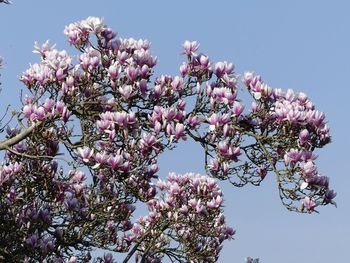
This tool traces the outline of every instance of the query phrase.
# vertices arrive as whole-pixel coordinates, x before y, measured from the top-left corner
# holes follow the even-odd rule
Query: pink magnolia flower
[[[80,183],[79,184],[84,182],[87,178],[84,172],[80,171],[76,171],[78,172],[73,172],[72,181],[76,183]]]
[[[52,99],[47,98],[45,101],[44,105],[43,106],[47,114],[48,113],[53,113],[55,104],[55,101]]]
[[[220,78],[224,75],[226,74],[228,75],[232,74],[234,69],[234,65],[231,63],[229,63],[225,61],[223,62],[218,62],[215,64],[214,71],[217,77]]]
[[[191,56],[189,55],[194,55],[195,57],[196,53],[195,53],[199,47],[199,43],[198,45],[197,41],[191,41],[193,42],[186,40],[183,44],[184,52],[185,54]]]
[[[219,195],[215,198],[214,198],[206,204],[208,208],[218,208],[222,205],[223,201],[223,198]]]
[[[182,138],[183,139],[185,139],[186,138],[185,129],[184,125],[181,123],[177,123],[175,127],[175,138],[178,140]]]
[[[188,64],[183,63],[180,67],[180,73],[182,77],[184,77],[188,74],[189,68]]]
[[[144,79],[143,79],[138,82],[138,86],[142,94],[143,95],[145,96],[147,94],[148,90],[148,84],[146,80]]]
[[[288,89],[285,95],[286,100],[290,102],[294,101],[295,97],[295,94],[293,90],[292,89]]]
[[[307,162],[302,164],[301,169],[305,178],[310,178],[314,176],[316,173],[317,175],[317,168],[314,163],[310,160],[308,161]]]
[[[35,110],[35,106],[31,104],[28,104],[24,106],[22,112],[23,112],[25,117],[29,119],[32,114],[33,114]]]
[[[283,91],[281,90],[283,89],[275,88],[272,93],[272,95],[275,101],[279,100],[285,97],[285,95]]]
[[[80,58],[80,64],[83,70],[90,71],[94,70],[100,63],[100,53],[96,50],[90,47],[84,53],[80,55],[79,60]]]
[[[233,102],[232,111],[235,117],[239,117],[242,113],[244,110],[244,105],[238,101],[236,101],[234,103]]]
[[[153,134],[147,133],[143,133],[142,136],[141,140],[139,141],[139,145],[142,153],[145,154],[149,153],[154,149],[156,149],[156,143],[158,142],[156,138]]]
[[[103,19],[97,17],[93,17],[91,16],[86,19],[81,21],[80,24],[81,27],[87,30],[96,33],[94,34],[98,34],[100,33],[104,30],[105,26]]]
[[[300,92],[297,97],[298,101],[302,104],[306,104],[308,102],[308,98],[306,94],[302,92]]]
[[[133,94],[133,87],[130,85],[126,85],[124,86],[120,86],[118,90],[121,95],[122,96],[124,100],[128,100]]]
[[[114,262],[113,257],[114,256],[110,253],[108,253],[104,255],[103,258],[103,262],[106,263],[113,263]]]
[[[299,149],[290,149],[284,156],[284,160],[286,165],[290,165],[288,164],[292,163],[294,164],[300,161],[303,155],[303,152],[298,150]]]
[[[64,106],[62,114],[62,118],[64,122],[67,122],[72,114],[72,112],[67,109],[69,108],[65,107]]]
[[[229,145],[227,141],[220,141],[217,147],[221,156],[226,157],[236,162],[238,161],[238,156],[240,156],[241,155],[240,148],[233,145]]]
[[[210,162],[209,166],[208,164],[208,168],[212,173],[216,174],[215,173],[219,171],[220,165],[218,160],[216,159],[211,159]]]
[[[99,164],[101,165],[102,164],[106,163],[108,159],[108,157],[106,153],[104,152],[102,153],[97,153],[95,156],[95,161]]]
[[[122,155],[118,154],[117,155],[111,156],[109,157],[108,162],[109,166],[110,164],[113,169],[117,169],[122,167],[124,163],[124,159]]]
[[[214,113],[209,117],[208,116],[207,120],[209,124],[209,129],[210,131],[214,131],[220,124],[220,118],[221,116],[215,113]]]
[[[187,121],[189,126],[193,128],[194,128],[200,124],[200,122],[197,116],[189,116]]]
[[[77,263],[78,262],[78,258],[74,256],[73,256],[69,258],[68,263]]]
[[[200,68],[203,70],[208,70],[210,68],[211,64],[209,60],[209,57],[203,54],[199,54],[198,56],[198,60],[200,64]]]
[[[308,196],[306,196],[303,201],[303,204],[307,211],[307,212],[311,213],[317,205],[315,201],[311,198]]]
[[[178,76],[174,77],[174,78],[171,84],[172,88],[177,91],[181,91],[182,89],[183,82],[183,78],[182,78]]]
[[[34,122],[34,120],[38,120],[41,121],[45,119],[45,113],[46,113],[44,108],[42,106],[38,107],[36,110],[35,108],[34,117],[32,113],[31,118]]]
[[[108,71],[109,77],[113,80],[114,80],[118,77],[121,72],[121,67],[120,67],[118,62],[113,63],[108,69]]]
[[[134,81],[137,79],[140,74],[140,72],[139,68],[135,68],[135,67],[130,66],[126,68],[125,72],[128,79],[133,82]]]
[[[89,147],[85,146],[84,147],[80,147],[75,150],[75,152],[79,158],[80,157],[83,161],[83,162],[87,163],[89,162],[91,157],[93,156],[94,150],[95,149],[90,149]]]
[[[236,93],[231,91],[231,89],[224,87],[214,87],[214,88],[211,94],[214,99],[218,102],[223,102],[223,103],[231,105],[234,101],[236,98]]]
[[[309,133],[307,129],[303,129],[299,134],[299,142],[301,146],[302,144],[302,146],[306,144],[308,142],[310,134]]]

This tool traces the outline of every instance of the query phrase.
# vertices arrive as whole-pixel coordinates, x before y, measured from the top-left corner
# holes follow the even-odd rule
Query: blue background
[[[44,42],[47,38],[60,49],[66,49],[74,55],[63,34],[63,26],[90,16],[104,17],[106,23],[123,37],[145,38],[151,40],[153,53],[160,58],[156,74],[178,74],[178,68],[183,59],[180,55],[183,40],[196,40],[200,42],[200,49],[214,61],[225,60],[233,62],[240,73],[250,69],[260,74],[271,86],[285,89],[290,88],[307,93],[320,110],[326,112],[334,142],[317,152],[320,156],[317,163],[321,173],[330,176],[330,183],[338,193],[337,199],[338,208],[330,206],[320,209],[321,214],[303,215],[288,212],[281,204],[278,197],[274,174],[269,174],[261,187],[247,187],[238,189],[222,183],[225,195],[225,210],[230,225],[238,230],[234,241],[226,242],[219,262],[243,262],[246,256],[260,257],[263,263],[312,263],[349,262],[350,250],[350,229],[349,152],[350,146],[349,125],[350,27],[350,1],[299,0],[289,1],[256,0],[234,1],[123,1],[60,0],[56,1],[40,0],[26,1],[14,0],[13,5],[0,5],[0,55],[6,59],[6,67],[1,70],[2,93],[0,106],[3,110],[9,102],[15,109],[18,105],[20,90],[24,87],[17,79],[30,64],[38,61],[38,57],[32,53],[34,41]],[[192,143],[183,143],[175,150],[164,154],[161,159],[161,174],[166,176],[169,171],[182,172],[190,171],[203,173],[203,156],[200,146]]]

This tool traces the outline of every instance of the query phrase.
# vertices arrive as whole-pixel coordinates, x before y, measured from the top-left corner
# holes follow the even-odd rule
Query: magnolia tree
[[[327,177],[319,175],[315,162],[317,157],[312,151],[329,143],[330,136],[324,113],[318,111],[306,95],[289,90],[274,89],[267,85],[259,75],[248,72],[239,77],[235,72],[233,64],[226,62],[212,62],[207,55],[200,52],[198,42],[184,41],[183,48],[184,61],[177,76],[162,75],[155,78],[154,69],[158,60],[151,54],[149,41],[120,38],[98,18],[90,17],[85,20],[65,26],[64,32],[70,44],[76,48],[78,55],[71,56],[65,51],[59,51],[47,42],[42,45],[35,44],[35,51],[41,60],[23,73],[20,79],[25,86],[27,95],[21,98],[22,108],[14,114],[16,120],[6,127],[6,136],[0,144],[0,149],[4,151],[4,159],[0,169],[0,257],[7,262],[109,262],[180,262],[216,262],[224,242],[233,237],[235,231],[227,225],[223,212],[223,194],[216,182],[221,179],[238,187],[248,184],[259,185],[270,171],[275,174],[280,197],[284,206],[291,211],[313,213],[316,207],[334,203],[335,192],[329,188]],[[202,146],[205,156],[204,164],[207,175],[170,173],[167,179],[159,179],[157,159],[164,151],[173,149],[181,140],[193,140]],[[149,213],[135,220],[133,215],[139,203],[147,203]],[[239,99],[239,90],[251,97],[245,104]],[[246,262],[259,262],[250,257]]]

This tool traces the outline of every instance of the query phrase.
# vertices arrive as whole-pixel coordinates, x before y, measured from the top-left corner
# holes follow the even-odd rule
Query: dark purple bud
[[[111,253],[108,253],[104,255],[103,260],[104,263],[113,263],[113,257]]]
[[[33,234],[26,239],[26,243],[29,247],[34,248],[37,246],[38,240],[38,236],[37,234]]]
[[[69,210],[73,211],[74,210],[79,206],[79,202],[76,198],[72,198],[66,201],[66,205],[68,209]]]
[[[328,188],[325,194],[325,201],[328,203],[332,203],[334,198],[335,198],[337,194],[334,190],[330,190]]]

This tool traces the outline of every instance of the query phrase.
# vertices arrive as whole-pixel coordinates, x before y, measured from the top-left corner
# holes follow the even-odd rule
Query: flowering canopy
[[[79,51],[77,59],[47,43],[34,46],[41,59],[24,72],[21,79],[30,94],[22,101],[24,107],[17,114],[19,126],[7,129],[7,139],[0,144],[0,149],[6,150],[5,162],[0,168],[0,234],[3,241],[0,247],[0,257],[10,261],[47,262],[113,262],[113,252],[125,253],[124,261],[159,262],[166,258],[179,262],[217,262],[223,242],[234,235],[234,230],[226,225],[222,207],[223,195],[215,180],[227,180],[235,186],[242,186],[248,183],[259,185],[270,171],[275,173],[281,200],[289,210],[312,213],[317,206],[334,203],[335,192],[329,188],[328,178],[319,174],[315,162],[317,157],[312,151],[329,143],[330,136],[324,113],[318,111],[306,95],[289,90],[274,89],[267,85],[259,75],[249,72],[240,77],[235,73],[233,64],[228,62],[212,62],[207,55],[199,52],[199,43],[185,40],[183,48],[186,61],[180,67],[180,76],[163,75],[153,78],[153,71],[158,59],[151,54],[149,41],[117,38],[115,34],[100,18],[90,17],[85,20],[65,26],[64,32],[70,44]],[[167,181],[158,180],[158,156],[167,149],[171,150],[178,142],[188,138],[198,142],[203,148],[206,156],[204,164],[208,174],[204,176],[189,173],[184,175],[170,174]],[[147,202],[149,214],[134,221],[132,217],[138,201]],[[239,99],[239,87],[243,87],[251,97],[251,107]],[[104,256],[93,259],[92,253],[97,247],[107,252]],[[191,96],[195,103],[188,103]]]

